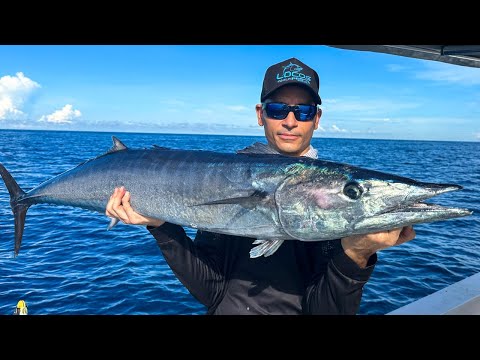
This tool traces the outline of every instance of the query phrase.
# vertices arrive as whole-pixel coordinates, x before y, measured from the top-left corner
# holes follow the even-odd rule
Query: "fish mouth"
[[[374,230],[376,231],[387,230],[420,223],[432,222],[473,215],[473,211],[463,208],[443,206],[422,201],[444,193],[455,191],[463,189],[463,187],[455,184],[424,184],[415,186],[396,206],[391,206],[376,214],[370,217],[366,217],[354,225],[354,229],[363,231]]]
[[[388,211],[379,215],[388,214],[399,214],[403,213],[408,214],[408,213],[421,215],[422,214],[429,214],[437,216],[450,216],[454,217],[472,215],[473,211],[467,209],[461,208],[441,206],[441,205],[422,202],[418,202],[407,206]]]
[[[430,211],[434,213],[445,212],[454,214],[463,213],[464,209],[441,206],[437,204],[426,203],[423,201],[445,193],[462,190],[462,186],[455,184],[420,183],[417,183],[403,190],[406,192],[402,199],[397,198],[397,204],[395,204],[395,200],[392,201],[391,206],[380,212],[379,215],[386,213],[397,213],[401,212],[410,213],[425,213]]]
[[[430,199],[444,193],[462,190],[462,186],[454,184],[445,184],[423,183],[414,187],[412,191],[408,194],[400,205],[392,209],[380,213],[380,214],[389,213],[419,213],[417,214],[433,212],[437,214],[444,213],[453,215],[458,214],[462,214],[466,211],[468,212],[469,210],[458,208],[441,206],[441,205],[423,202],[423,200]]]

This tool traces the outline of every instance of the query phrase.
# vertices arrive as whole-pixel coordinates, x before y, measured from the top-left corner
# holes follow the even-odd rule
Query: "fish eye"
[[[356,200],[360,198],[363,193],[363,190],[361,186],[356,182],[350,182],[345,185],[343,192],[344,194],[351,199]]]

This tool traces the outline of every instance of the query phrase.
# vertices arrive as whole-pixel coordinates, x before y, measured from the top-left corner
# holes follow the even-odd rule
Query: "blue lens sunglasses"
[[[289,105],[282,103],[271,102],[262,104],[262,109],[265,110],[267,116],[272,119],[281,120],[285,119],[288,115],[289,112],[293,112],[297,121],[305,122],[312,121],[317,113],[317,105],[306,105],[302,104],[296,105]]]

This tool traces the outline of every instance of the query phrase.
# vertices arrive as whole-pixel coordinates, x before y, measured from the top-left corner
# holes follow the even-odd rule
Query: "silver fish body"
[[[272,255],[284,240],[318,241],[335,239],[350,235],[369,233],[419,223],[436,221],[469,215],[473,212],[466,209],[443,207],[420,202],[439,194],[462,189],[460,185],[426,183],[395,175],[339,163],[300,157],[292,157],[275,154],[264,144],[257,143],[235,154],[206,151],[177,150],[158,147],[150,149],[129,149],[119,140],[114,137],[114,146],[107,153],[85,162],[41,184],[26,193],[20,189],[10,173],[0,163],[0,173],[10,193],[12,210],[15,216],[15,256],[20,248],[27,208],[34,204],[45,203],[72,206],[104,213],[108,200],[115,187],[124,186],[131,194],[131,205],[136,212],[173,223],[204,230],[259,239],[256,243],[260,244],[251,256]]]

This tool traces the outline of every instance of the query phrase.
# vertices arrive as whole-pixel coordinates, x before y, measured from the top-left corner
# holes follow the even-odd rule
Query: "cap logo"
[[[285,82],[286,81],[293,80],[301,82],[308,84],[310,84],[311,80],[311,77],[304,74],[300,72],[303,68],[300,66],[291,62],[289,62],[291,63],[283,67],[283,74],[281,74],[277,73],[276,77],[277,81],[277,83]]]

